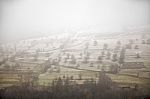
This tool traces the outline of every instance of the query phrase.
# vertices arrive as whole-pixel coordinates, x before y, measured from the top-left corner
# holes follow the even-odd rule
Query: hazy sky
[[[52,33],[70,32],[78,32],[82,31],[82,32],[86,31],[93,32],[106,32],[121,31],[127,28],[128,27],[137,26],[150,25],[150,0],[0,0],[0,39],[4,41],[20,39],[24,38],[40,36],[49,35]]]

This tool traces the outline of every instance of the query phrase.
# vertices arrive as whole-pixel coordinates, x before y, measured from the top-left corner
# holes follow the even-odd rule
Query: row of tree
[[[91,80],[87,80],[82,84],[72,83],[72,80],[69,78],[63,79],[59,78],[53,81],[53,82],[52,86],[48,87],[44,87],[41,89],[29,86],[30,85],[26,85],[19,87],[15,87],[15,86],[0,90],[0,98],[3,99],[142,99],[146,96],[141,90],[126,88],[125,89],[123,88],[118,87],[116,84],[112,83],[111,79],[106,75],[102,72],[100,72],[98,82],[92,79]]]

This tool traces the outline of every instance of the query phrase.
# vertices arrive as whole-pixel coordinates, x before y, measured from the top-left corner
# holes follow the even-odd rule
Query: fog
[[[0,40],[3,41],[11,41],[30,38],[32,37],[45,36],[49,36],[52,34],[57,33],[61,34],[62,33],[91,32],[91,33],[98,32],[96,33],[109,32],[118,32],[123,31],[130,27],[150,26],[150,1],[148,0],[0,0]]]

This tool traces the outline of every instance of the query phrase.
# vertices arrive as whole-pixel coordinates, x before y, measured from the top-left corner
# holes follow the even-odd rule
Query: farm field
[[[19,86],[22,83],[32,83],[36,86],[51,86],[54,79],[61,78],[69,78],[79,84],[83,84],[87,80],[93,79],[97,81],[100,72],[104,72],[113,82],[119,84],[120,86],[124,85],[129,86],[133,86],[137,85],[141,87],[150,88],[150,53],[149,36],[143,37],[143,34],[137,34],[139,35],[130,34],[126,35],[122,35],[122,34],[110,37],[111,36],[98,36],[98,34],[84,36],[80,34],[72,35],[67,36],[69,37],[46,37],[27,40],[23,40],[18,42],[5,44],[1,44],[0,49],[1,58],[0,65],[0,88],[4,88],[10,86],[15,85]]]

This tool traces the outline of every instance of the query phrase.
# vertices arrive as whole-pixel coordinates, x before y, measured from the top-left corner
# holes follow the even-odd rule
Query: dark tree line
[[[145,97],[147,97],[141,92],[143,91],[132,89],[126,89],[118,87],[116,84],[112,83],[111,79],[106,75],[104,74],[106,73],[101,72],[99,75],[99,80],[96,82],[93,78],[85,80],[84,83],[85,84],[79,84],[75,83],[72,79],[68,78],[68,77],[64,79],[65,78],[59,78],[54,80],[52,84],[52,86],[41,89],[39,89],[29,86],[25,85],[20,87],[16,87],[14,86],[9,88],[3,89],[0,90],[0,95],[1,99],[144,99],[142,98]]]

